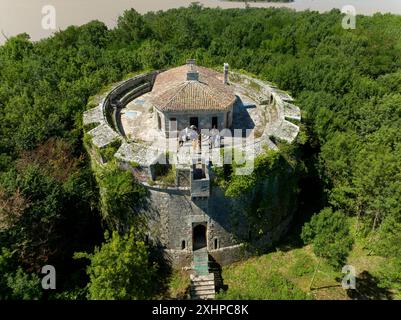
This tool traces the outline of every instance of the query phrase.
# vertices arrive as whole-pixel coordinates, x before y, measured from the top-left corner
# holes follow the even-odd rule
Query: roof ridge
[[[190,81],[184,81],[184,82],[179,84],[179,86],[182,86],[177,92],[164,104],[167,105],[182,91],[188,86],[188,82]],[[170,88],[161,93],[161,95],[162,95],[167,92],[175,89],[174,87],[172,88]]]
[[[209,87],[206,89],[208,89],[206,93],[209,97],[217,103],[220,107],[224,107],[221,102],[218,102],[218,99],[211,93],[212,89],[211,90],[210,86],[206,86]]]
[[[207,86],[207,85],[200,82],[201,81],[191,80],[187,80],[185,81],[178,86],[182,86],[170,99],[166,104],[165,102],[165,106],[169,105],[172,101],[178,97],[183,91],[189,87],[189,85],[193,84],[197,84]],[[173,88],[169,89],[171,90],[175,89]]]

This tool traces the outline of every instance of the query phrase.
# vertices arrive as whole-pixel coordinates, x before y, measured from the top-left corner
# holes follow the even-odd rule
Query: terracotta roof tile
[[[223,75],[215,71],[202,67],[197,66],[196,69],[199,74],[199,81],[187,81],[187,76],[188,66],[184,65],[164,72],[158,75],[153,88],[151,101],[155,106],[162,111],[200,110],[227,110],[234,102],[236,97],[229,85],[223,84]]]

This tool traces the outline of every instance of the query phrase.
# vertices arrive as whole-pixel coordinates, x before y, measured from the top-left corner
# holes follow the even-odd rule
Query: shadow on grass
[[[356,279],[356,290],[347,290],[347,294],[351,299],[358,300],[392,300],[392,293],[386,288],[382,288],[378,287],[378,278],[374,277],[367,271],[363,271]]]
[[[315,291],[325,289],[327,289],[341,287],[341,285],[339,284],[335,285],[330,285],[318,287],[311,288],[311,291]]]
[[[277,244],[275,248],[276,250],[278,249],[283,252],[287,252],[296,249],[302,248],[304,245],[303,241],[301,239],[298,234],[294,233],[291,233],[294,231],[290,231],[290,233],[283,239],[281,243]]]
[[[156,263],[158,266],[158,271],[153,280],[152,287],[152,291],[155,296],[163,296],[163,297],[167,296],[168,291],[168,287],[169,281],[172,275],[172,271],[171,264],[166,260],[162,250],[161,250],[159,246],[149,246],[149,259],[152,263]]]
[[[228,290],[228,285],[225,284],[222,275],[222,268],[220,264],[216,262],[216,261],[210,254],[209,256],[209,271],[214,274],[215,284],[215,288],[217,293],[221,291],[219,290],[226,291]]]

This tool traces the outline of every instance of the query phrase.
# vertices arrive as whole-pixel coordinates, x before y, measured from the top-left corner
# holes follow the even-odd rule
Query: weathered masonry
[[[102,165],[106,160],[97,152],[118,140],[120,144],[114,156],[122,168],[130,171],[149,191],[149,206],[144,213],[148,222],[148,238],[160,246],[174,267],[189,267],[210,282],[210,276],[201,267],[205,257],[220,264],[227,264],[242,258],[246,253],[242,244],[245,239],[249,239],[253,232],[244,213],[246,204],[234,198],[226,197],[223,190],[213,182],[215,168],[222,165],[212,157],[219,155],[226,139],[222,132],[230,133],[240,129],[255,138],[246,145],[246,151],[251,151],[249,157],[256,157],[267,149],[277,149],[273,137],[292,143],[300,131],[296,123],[301,120],[299,108],[292,104],[293,100],[289,95],[266,82],[235,72],[229,72],[227,63],[221,72],[198,66],[191,59],[186,65],[161,72],[157,71],[137,76],[116,85],[109,93],[98,97],[98,105],[84,113],[84,125],[92,127],[87,133],[96,147],[91,152],[92,157]],[[292,216],[291,211],[282,215],[261,241],[268,244],[278,240],[286,231]],[[209,129],[209,134],[202,133],[204,129]]]

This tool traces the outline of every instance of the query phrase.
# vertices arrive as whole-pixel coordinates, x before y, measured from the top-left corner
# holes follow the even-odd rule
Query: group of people
[[[195,150],[198,149],[200,150],[201,146],[201,135],[199,131],[195,125],[191,125],[189,128],[187,127],[183,130],[180,133],[178,138],[179,140],[179,146],[181,147],[187,141],[192,141],[192,145]],[[220,133],[216,126],[212,126],[214,127],[210,130],[209,138],[210,136],[209,143],[209,147],[212,148],[220,147]]]

